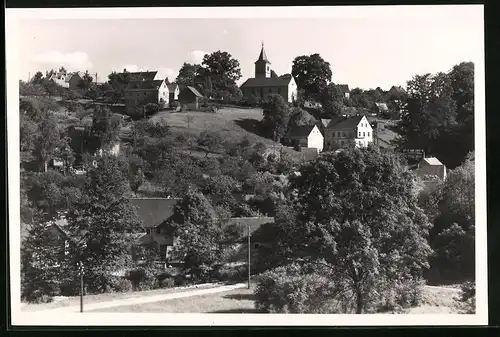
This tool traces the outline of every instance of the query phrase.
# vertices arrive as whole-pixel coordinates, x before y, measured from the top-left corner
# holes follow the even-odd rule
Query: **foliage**
[[[450,72],[445,73],[417,75],[407,83],[408,95],[406,107],[407,111],[398,125],[399,141],[399,147],[420,148],[424,150],[426,154],[431,154],[437,157],[449,168],[455,168],[463,161],[468,152],[473,151],[474,141],[473,137],[474,125],[473,111],[474,103],[474,64],[470,62],[465,62],[455,66]]]
[[[205,150],[207,158],[210,152],[217,152],[221,149],[222,145],[222,139],[220,135],[216,132],[203,131],[198,138],[198,145],[203,147]]]
[[[235,59],[227,52],[217,51],[210,54],[205,55],[202,62],[203,70],[203,75],[205,79],[210,79],[210,85],[205,84],[204,88],[210,90],[222,98],[225,96],[230,97],[237,96],[235,97],[241,96],[241,92],[238,96],[236,83],[241,77],[241,73],[239,61]]]
[[[343,99],[343,95],[334,83],[329,83],[320,93],[319,101],[322,105],[325,117],[331,118],[340,115],[342,110],[343,102],[342,104]]]
[[[346,311],[340,311],[328,300],[334,297],[336,290],[331,280],[326,276],[316,273],[303,273],[300,266],[296,265],[289,265],[274,269],[258,276],[257,282],[257,286],[254,293],[256,297],[255,305],[258,310],[270,313],[306,313],[310,314],[343,313]]]
[[[300,108],[293,108],[290,113],[290,118],[288,127],[302,126],[311,125],[316,125],[317,121],[313,116],[306,111]]]
[[[439,270],[442,275],[446,275],[448,281],[474,278],[475,268],[475,184],[474,161],[466,160],[462,165],[448,172],[446,181],[438,186],[437,190],[430,195],[426,205],[429,216],[433,219],[434,226],[430,233],[430,243],[436,253],[431,262],[433,269]]]
[[[179,73],[175,81],[179,86],[196,86],[196,80],[198,76],[199,78],[201,67],[200,65],[194,64],[184,63],[181,68],[180,67]]]
[[[131,190],[137,195],[138,190],[143,184],[145,180],[144,173],[144,168],[145,164],[143,160],[138,156],[133,154],[128,158],[129,164],[128,177]]]
[[[84,261],[87,283],[89,292],[104,292],[112,286],[111,273],[127,267],[131,264],[130,248],[134,243],[131,235],[140,232],[140,223],[134,208],[125,196],[127,190],[126,179],[123,175],[124,169],[120,160],[112,156],[104,156],[97,159],[97,168],[89,167],[87,174],[87,178],[82,190],[82,197],[76,201],[74,207],[69,208],[66,214],[67,224],[66,229],[69,236],[73,241],[76,248],[72,252],[68,262]],[[67,268],[71,270],[75,265],[68,265]]]
[[[38,161],[40,165],[41,171],[46,171],[48,162],[53,156],[57,148],[61,142],[61,135],[57,123],[55,116],[52,114],[47,114],[38,124],[38,129],[36,133],[34,147],[34,151],[35,157]]]
[[[293,62],[292,69],[292,75],[296,81],[298,89],[303,89],[305,100],[313,99],[317,99],[318,94],[322,92],[329,82],[331,81],[332,75],[329,62],[325,61],[319,54],[314,54],[307,56],[297,56]]]
[[[475,283],[470,281],[462,284],[460,288],[460,297],[456,300],[458,300],[458,305],[462,314],[475,314],[476,310],[476,296]]]
[[[261,122],[266,132],[268,137],[278,140],[284,135],[289,122],[290,114],[290,108],[281,95],[273,94],[268,97],[268,99],[264,105],[263,113],[264,115],[262,122]]]
[[[372,301],[370,295],[382,286],[390,284],[399,279],[418,281],[422,276],[422,272],[428,267],[427,258],[432,251],[425,240],[430,226],[424,213],[417,205],[417,195],[414,188],[415,177],[401,166],[397,158],[389,153],[382,153],[374,147],[363,149],[351,149],[335,154],[327,154],[301,167],[300,176],[291,179],[291,187],[297,197],[283,220],[278,215],[277,228],[280,247],[287,247],[285,250],[293,255],[310,259],[323,259],[335,277],[349,284],[356,300],[356,313],[366,311]]]

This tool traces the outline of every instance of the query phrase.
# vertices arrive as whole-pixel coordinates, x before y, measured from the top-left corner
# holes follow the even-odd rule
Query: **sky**
[[[432,6],[427,10],[409,11],[404,15],[365,15],[357,17],[279,18],[146,18],[124,19],[52,19],[24,18],[19,23],[19,76],[24,80],[36,72],[64,66],[69,71],[87,71],[96,75],[99,82],[105,81],[111,71],[123,71],[156,70],[173,81],[183,63],[199,63],[205,54],[220,50],[228,52],[240,62],[242,76],[239,83],[254,75],[254,62],[258,59],[262,41],[273,70],[279,75],[291,72],[292,63],[295,57],[317,53],[331,64],[332,82],[367,89],[379,87],[387,90],[393,85],[403,85],[416,74],[431,73],[450,70],[454,65],[464,61],[476,61],[481,56],[483,23],[481,15],[472,15],[469,7],[457,6],[450,8]]]

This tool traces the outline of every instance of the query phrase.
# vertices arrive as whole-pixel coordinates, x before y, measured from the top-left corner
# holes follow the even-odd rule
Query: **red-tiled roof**
[[[163,80],[148,80],[146,81],[131,81],[128,85],[126,89],[127,91],[132,90],[139,90],[143,91],[148,90],[154,91],[158,90],[163,82]]]
[[[241,88],[250,87],[248,88],[257,87],[277,87],[279,86],[284,87],[288,86],[291,80],[291,77],[286,78],[280,77],[276,78],[250,78],[245,81],[241,86]]]

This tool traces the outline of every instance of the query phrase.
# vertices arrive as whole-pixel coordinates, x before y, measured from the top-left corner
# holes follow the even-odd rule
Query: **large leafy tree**
[[[241,93],[235,83],[242,77],[239,61],[233,57],[229,52],[217,51],[210,54],[205,55],[202,62],[203,70],[202,75],[205,80],[204,89],[206,89],[216,96],[221,98],[228,97],[240,97]]]
[[[131,263],[130,249],[134,243],[133,235],[141,231],[140,222],[137,217],[136,211],[125,196],[128,188],[122,161],[112,156],[104,156],[96,159],[97,167],[89,167],[85,184],[82,189],[82,195],[66,213],[67,224],[66,230],[73,243],[73,248],[70,261],[74,262],[83,261],[86,269],[86,278],[89,291],[94,292],[104,292],[112,282],[110,278],[111,273],[127,268]],[[68,269],[74,268],[75,264],[68,264]]]
[[[196,64],[184,63],[181,68],[180,67],[179,73],[176,79],[176,83],[181,86],[196,86],[197,79],[199,78],[201,69],[202,68],[200,65]]]
[[[317,99],[317,98],[331,80],[332,76],[332,72],[330,67],[330,63],[326,61],[318,54],[313,54],[308,56],[305,55],[296,57],[293,62],[292,69],[292,75],[296,80],[298,88],[304,90],[305,99]]]
[[[338,283],[352,293],[355,299],[356,312],[361,313],[369,308],[378,295],[388,291],[398,282],[418,282],[428,265],[427,260],[431,250],[427,242],[427,236],[430,225],[424,213],[417,205],[417,191],[415,187],[415,177],[402,166],[396,157],[388,153],[382,153],[373,146],[366,149],[349,149],[336,154],[327,154],[302,167],[299,176],[291,180],[291,187],[295,196],[291,206],[278,211],[278,236],[279,245],[286,248],[290,255],[319,263],[328,267]]]
[[[324,116],[329,118],[340,115],[342,110],[343,102],[343,95],[334,83],[330,83],[324,87],[320,93],[319,97],[319,101],[321,102],[324,112]]]
[[[475,265],[475,178],[474,161],[468,158],[459,166],[449,172],[446,180],[433,192],[428,197],[425,204],[429,214],[434,223],[430,238],[431,245],[436,252],[432,262],[433,270],[439,274],[434,275],[440,277],[442,281],[460,281],[474,278]]]
[[[271,94],[268,98],[264,105],[263,113],[264,115],[262,123],[268,136],[273,138],[276,141],[280,139],[285,133],[289,122],[290,114],[290,108],[281,95],[275,94]]]
[[[314,125],[318,122],[317,121],[313,116],[303,109],[299,108],[295,108],[291,110],[289,123],[289,127],[299,126]]]
[[[53,114],[49,113],[39,122],[35,138],[34,150],[35,156],[39,163],[42,171],[47,171],[47,166],[49,161],[53,156],[55,152],[61,144],[61,134],[57,124],[56,118]]]
[[[457,65],[449,73],[444,73],[417,75],[407,83],[408,98],[406,104],[406,112],[398,126],[399,137],[398,142],[399,147],[419,148],[424,150],[426,154],[437,156],[448,168],[454,168],[461,164],[468,153],[473,150],[473,132],[474,128],[473,111],[474,104],[473,99],[473,81],[474,77],[473,64],[469,62]]]

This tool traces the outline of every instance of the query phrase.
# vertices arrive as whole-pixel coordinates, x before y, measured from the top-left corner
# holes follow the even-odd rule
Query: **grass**
[[[110,293],[91,295],[86,295],[84,298],[84,306],[87,304],[97,303],[121,299],[130,299],[134,298],[181,292],[190,291],[196,288],[192,287],[188,288],[177,288],[161,289],[145,291],[128,292],[120,293]],[[53,302],[38,304],[22,303],[21,311],[35,311],[58,308],[76,306],[80,304],[80,296],[73,296],[71,297],[55,297]],[[197,286],[197,289],[204,289],[218,286],[218,284],[210,284],[208,285],[201,285]]]
[[[242,288],[220,293],[195,296],[169,300],[152,303],[115,307],[104,309],[94,310],[90,312],[130,312],[153,313],[244,313],[258,313],[254,306],[254,300],[253,289]]]
[[[105,309],[99,309],[91,312],[111,312],[115,313],[124,312],[155,313],[259,313],[254,304],[253,285],[251,289],[243,288],[220,293],[195,296],[150,303],[116,307]],[[419,306],[402,311],[401,314],[453,314],[458,313],[457,303],[454,299],[457,293],[451,290],[431,288],[425,288],[424,292],[423,301]]]
[[[157,120],[161,119],[165,120],[170,127],[173,133],[188,133],[196,136],[205,131],[213,131],[218,133],[224,140],[235,143],[241,141],[246,135],[252,143],[262,142],[269,146],[273,144],[272,140],[261,136],[256,127],[257,123],[263,118],[262,109],[223,108],[216,113],[203,112],[197,111],[179,112],[161,111],[150,119]]]

